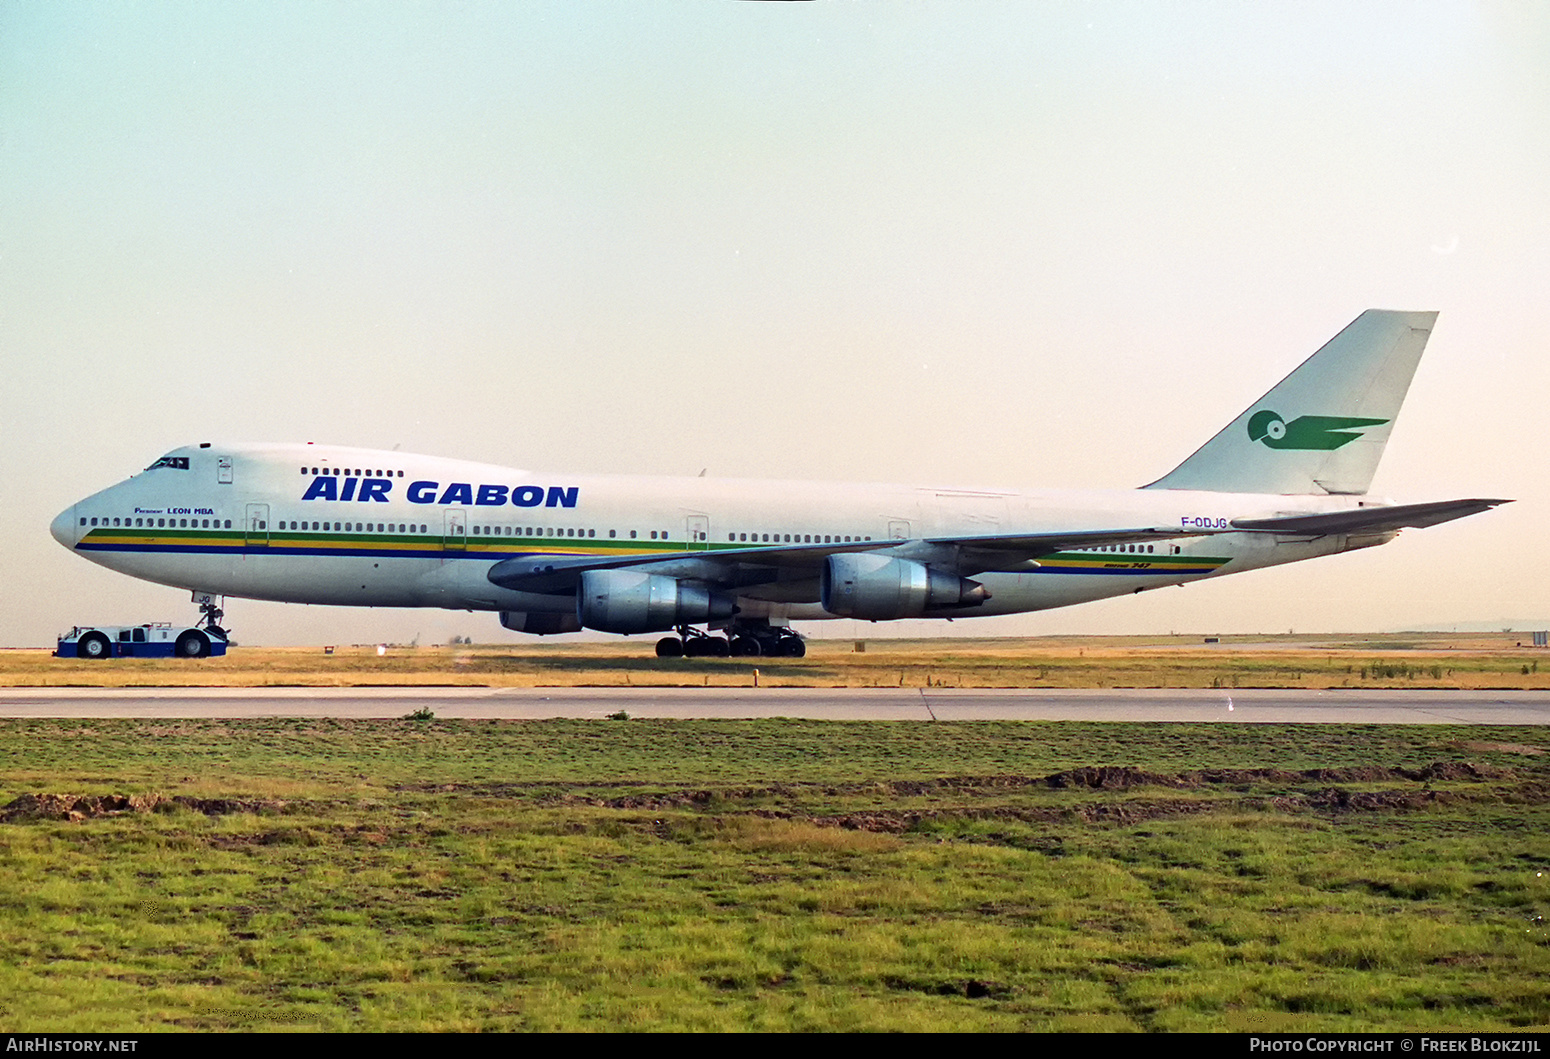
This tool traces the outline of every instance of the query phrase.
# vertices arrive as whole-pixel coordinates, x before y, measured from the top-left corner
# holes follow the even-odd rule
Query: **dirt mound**
[[[1513,772],[1465,762],[1436,762],[1417,768],[1365,766],[1295,770],[1265,768],[1245,769],[1218,768],[1163,774],[1128,766],[1084,766],[1042,776],[1009,774],[947,777],[840,784],[789,782],[756,787],[690,788],[613,796],[562,796],[559,800],[620,809],[662,809],[725,806],[752,800],[793,798],[816,790],[828,796],[876,794],[898,797],[930,796],[945,791],[972,794],[1034,788],[1116,791],[1148,786],[1184,790],[1230,787],[1247,789],[1260,784],[1295,786],[1398,782],[1471,781],[1511,779]],[[480,789],[482,793],[518,794]]]
[[[255,813],[278,810],[282,803],[253,800],[221,799],[203,799],[184,796],[169,797],[159,793],[132,795],[74,795],[40,792],[22,795],[0,808],[0,822],[17,822],[48,819],[74,821],[147,812],[164,812],[182,809],[213,816],[237,813]]]
[[[1076,788],[1101,789],[1123,789],[1136,786],[1181,786],[1179,777],[1152,773],[1129,767],[1099,766],[1088,766],[1052,774],[1043,778],[1043,784],[1055,789]]]
[[[141,811],[150,807],[145,804],[144,796],[107,795],[103,796],[79,796],[45,793],[23,794],[0,809],[0,819],[7,821],[41,819],[71,820]]]
[[[1375,811],[1390,810],[1413,810],[1454,800],[1447,793],[1430,790],[1376,791],[1350,791],[1340,788],[1330,788],[1301,798],[1302,807],[1328,811],[1341,810]]]

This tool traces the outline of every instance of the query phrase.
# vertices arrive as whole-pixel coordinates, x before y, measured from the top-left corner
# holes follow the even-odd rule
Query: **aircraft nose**
[[[60,513],[51,523],[50,530],[53,537],[62,545],[73,550],[78,540],[77,533],[77,519],[75,515],[75,506],[73,505]]]

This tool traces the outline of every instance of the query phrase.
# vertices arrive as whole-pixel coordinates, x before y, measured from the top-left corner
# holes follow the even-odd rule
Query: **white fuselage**
[[[989,599],[940,613],[966,618],[1040,610],[1330,554],[1386,541],[1393,533],[1353,537],[1337,534],[1301,539],[1279,535],[1221,532],[1232,520],[1324,511],[1350,506],[1350,498],[1158,490],[1024,491],[742,480],[544,474],[485,464],[391,452],[302,444],[192,446],[177,450],[146,471],[80,501],[57,517],[51,530],[62,544],[111,569],[147,580],[209,594],[313,604],[541,612],[575,609],[574,596],[513,591],[493,585],[486,575],[497,561],[526,556],[677,556],[809,543],[914,542],[878,547],[904,556],[930,538],[1067,532],[1121,526],[1216,530],[1215,534],[1058,552],[1019,572],[976,573]],[[835,617],[820,605],[817,575],[797,568],[769,582],[737,590],[740,614],[778,622]]]

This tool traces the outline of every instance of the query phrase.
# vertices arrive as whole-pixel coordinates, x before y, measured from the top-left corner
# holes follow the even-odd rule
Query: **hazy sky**
[[[206,440],[316,440],[564,470],[1000,485],[1129,487],[1161,476],[1366,307],[1442,311],[1373,491],[1405,500],[1514,496],[1519,503],[1374,550],[1040,615],[954,623],[955,633],[1347,630],[1550,617],[1550,572],[1533,560],[1544,532],[1550,414],[1550,7],[1542,3],[151,3],[0,2],[0,645],[44,645],[71,623],[193,618],[186,592],[139,583],[68,554],[47,533],[56,512],[182,444]],[[511,637],[488,615],[353,610],[231,602],[230,625],[250,643]]]

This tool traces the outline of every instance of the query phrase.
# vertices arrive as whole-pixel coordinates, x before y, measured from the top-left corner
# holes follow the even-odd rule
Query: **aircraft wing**
[[[585,571],[626,568],[733,588],[773,582],[791,573],[816,575],[829,555],[863,552],[884,552],[954,570],[962,577],[993,570],[1032,570],[1038,557],[1066,550],[1206,535],[1226,531],[1182,531],[1176,528],[1142,527],[1053,533],[880,540],[861,542],[688,550],[675,553],[617,557],[532,555],[515,557],[497,563],[488,571],[488,579],[500,588],[541,593],[571,592]]]
[[[557,556],[540,553],[508,559],[495,564],[488,572],[488,579],[497,586],[520,591],[556,593],[572,591],[583,572],[595,570],[637,569],[683,579],[701,580],[731,587],[776,581],[779,569],[809,566],[816,570],[830,554],[871,551],[903,543],[899,541],[873,541],[846,544],[792,545],[783,547],[698,549],[669,553],[615,557],[599,556]]]
[[[1236,520],[1231,523],[1235,530],[1314,535],[1345,533],[1379,533],[1408,528],[1425,528],[1485,511],[1512,501],[1500,499],[1461,499],[1438,502],[1363,508],[1339,512],[1257,519]]]
[[[1511,501],[1496,499],[1467,499],[1439,502],[1366,508],[1330,513],[1236,520],[1229,526],[1210,530],[1185,530],[1173,527],[1140,527],[1007,535],[989,535],[763,547],[705,548],[672,553],[628,556],[562,556],[539,553],[502,560],[489,570],[487,579],[502,588],[539,593],[565,593],[575,589],[584,571],[630,569],[736,589],[810,574],[815,576],[829,555],[877,551],[925,562],[964,577],[991,571],[1018,572],[1036,570],[1038,558],[1062,551],[1213,535],[1225,532],[1257,532],[1308,535],[1344,533],[1377,533],[1430,526],[1485,511]]]

